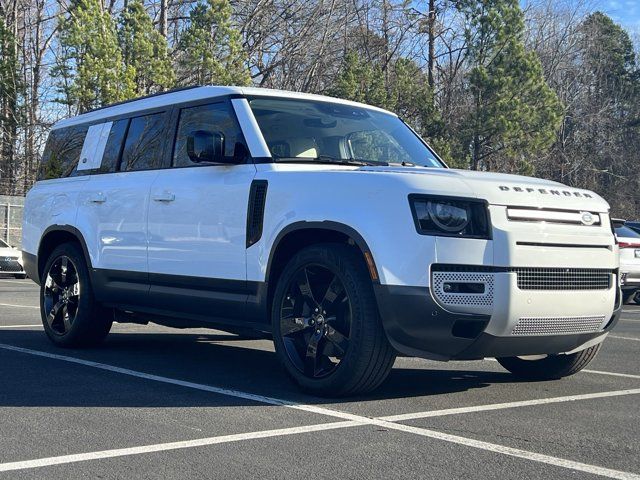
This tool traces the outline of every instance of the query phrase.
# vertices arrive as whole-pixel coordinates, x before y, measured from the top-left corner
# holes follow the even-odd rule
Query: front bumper
[[[611,288],[613,295],[607,305],[603,300],[608,300],[607,295],[601,295],[597,298],[600,308],[596,313],[604,316],[602,324],[597,330],[587,333],[573,333],[534,335],[513,335],[514,328],[519,319],[541,309],[545,311],[544,315],[555,311],[558,316],[577,316],[585,313],[585,308],[593,310],[594,302],[581,302],[595,292],[539,292],[533,296],[529,293],[514,292],[511,287],[506,290],[501,289],[502,294],[496,306],[490,314],[452,312],[437,303],[428,287],[385,285],[375,285],[375,292],[384,328],[390,342],[400,354],[439,360],[462,360],[509,356],[565,353],[579,348],[589,342],[604,336],[616,325],[621,312],[621,298],[617,286]],[[572,299],[572,295],[577,295],[583,299]]]
[[[23,267],[17,259],[12,258],[8,260],[0,257],[0,274],[25,274]]]

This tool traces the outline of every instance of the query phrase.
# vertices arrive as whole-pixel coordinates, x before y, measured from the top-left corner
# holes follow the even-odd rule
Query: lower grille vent
[[[585,316],[581,317],[524,317],[519,319],[512,332],[512,335],[529,336],[540,335],[563,334],[590,333],[598,331],[606,318],[603,316]]]

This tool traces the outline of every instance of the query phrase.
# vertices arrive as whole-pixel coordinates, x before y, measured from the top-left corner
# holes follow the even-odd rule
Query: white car
[[[618,221],[614,220],[615,233],[618,243],[620,255],[620,280],[624,303],[633,298],[640,288],[640,233],[624,224],[624,221]]]
[[[4,241],[0,239],[0,275],[8,274],[18,278],[26,279],[26,275],[22,265],[22,255],[21,251],[11,246]]]
[[[449,169],[419,136],[390,111],[334,98],[254,88],[196,87],[117,104],[58,122],[51,131],[37,182],[26,197],[23,232],[26,273],[41,285],[42,318],[46,334],[58,346],[90,345],[105,338],[114,319],[119,322],[152,322],[177,327],[212,327],[238,333],[250,331],[271,337],[284,368],[301,388],[322,395],[345,395],[374,390],[387,376],[397,354],[442,360],[494,358],[520,378],[558,378],[573,374],[588,364],[619,317],[618,251],[610,226],[609,205],[595,193],[535,178]]]

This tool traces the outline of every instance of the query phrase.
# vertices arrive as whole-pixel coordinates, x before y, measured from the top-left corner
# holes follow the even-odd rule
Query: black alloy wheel
[[[80,302],[81,290],[77,267],[69,257],[64,255],[59,257],[52,263],[45,280],[43,298],[43,305],[47,323],[54,334],[64,335],[70,331],[76,318]]]
[[[314,264],[301,267],[294,275],[288,286],[280,308],[280,332],[288,357],[298,370],[309,378],[324,378],[336,370],[349,349],[352,318],[352,309],[350,300],[343,283],[337,274],[325,266]]]
[[[42,323],[46,334],[51,341],[58,346],[74,348],[97,345],[106,337],[112,325],[114,310],[106,308],[97,302],[94,296],[90,274],[84,254],[79,244],[72,242],[58,245],[49,257],[43,270],[40,292],[40,306]]]
[[[378,310],[371,278],[361,251],[355,247],[336,243],[315,244],[304,248],[291,257],[278,278],[274,292],[271,314],[273,337],[276,353],[287,373],[301,389],[310,394],[325,396],[346,396],[368,392],[379,386],[389,374],[395,358],[395,352],[386,337]]]

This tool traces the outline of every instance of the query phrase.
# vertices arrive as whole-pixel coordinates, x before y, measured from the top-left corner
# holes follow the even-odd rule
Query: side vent
[[[266,180],[254,180],[251,185],[249,199],[247,221],[246,246],[248,248],[259,241],[262,235],[263,227],[264,212],[265,208],[268,183]]]

